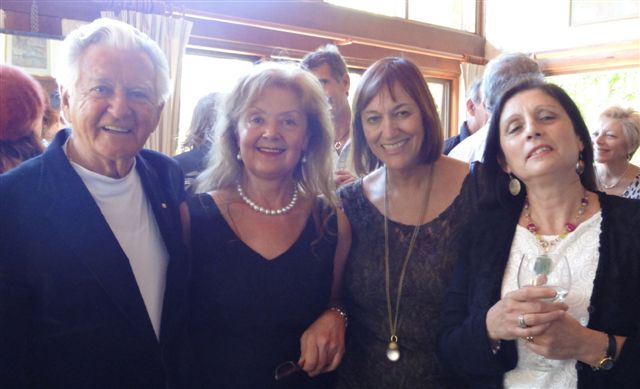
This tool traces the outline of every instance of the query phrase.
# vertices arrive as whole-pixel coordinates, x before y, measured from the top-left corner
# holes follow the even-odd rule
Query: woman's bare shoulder
[[[469,172],[469,164],[453,158],[442,155],[436,163],[442,173],[441,176],[445,179],[451,184],[459,183],[460,186]]]

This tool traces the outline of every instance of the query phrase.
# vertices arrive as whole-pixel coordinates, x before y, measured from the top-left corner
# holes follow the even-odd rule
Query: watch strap
[[[616,340],[614,336],[608,333],[607,332],[608,340],[608,347],[606,353],[610,358],[615,359],[617,351],[617,345]]]
[[[617,345],[615,337],[612,335],[607,333],[608,341],[608,346],[605,352],[605,354],[596,366],[592,367],[594,371],[607,371],[613,368],[614,363],[614,359],[616,355],[617,349]]]

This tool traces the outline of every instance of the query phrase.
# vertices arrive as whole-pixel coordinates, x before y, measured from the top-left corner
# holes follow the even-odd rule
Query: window
[[[442,125],[443,135],[445,139],[450,136],[450,103],[449,105],[450,98],[451,82],[447,80],[432,78],[426,78],[429,90],[433,97],[440,120]]]
[[[387,16],[403,18],[420,22],[437,25],[470,32],[476,32],[476,0],[456,0],[436,1],[414,0],[380,0],[376,1],[364,0],[325,0],[327,3],[373,13]]]
[[[417,21],[456,29],[471,32],[475,32],[476,13],[476,0],[455,0],[439,1],[409,0],[408,19]]]
[[[197,54],[187,53],[183,60],[181,94],[178,149],[180,153],[182,143],[186,137],[193,111],[199,99],[209,93],[218,92],[226,93],[230,92],[239,77],[247,73],[253,65],[253,60],[236,59],[208,56]]]
[[[545,79],[562,87],[574,100],[580,109],[587,126],[591,129],[597,121],[599,114],[608,107],[614,105],[619,105],[625,108],[632,108],[640,112],[640,96],[638,92],[640,88],[640,69],[635,68],[551,76]],[[640,164],[640,152],[636,152],[632,160],[636,165]]]

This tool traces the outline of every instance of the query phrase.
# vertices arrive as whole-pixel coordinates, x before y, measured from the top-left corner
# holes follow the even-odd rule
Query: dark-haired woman
[[[538,81],[526,81],[505,93],[493,113],[484,158],[486,166],[480,184],[484,189],[479,214],[471,221],[447,298],[439,342],[439,353],[443,361],[476,387],[539,388],[587,388],[640,387],[640,326],[640,304],[638,298],[640,290],[640,202],[597,193],[593,165],[593,152],[587,128],[575,104],[560,87]],[[538,277],[549,274],[543,263],[551,254],[565,255],[571,270],[571,286],[564,302],[558,301],[554,288],[539,286],[518,288],[517,273],[522,256],[528,253],[538,256]],[[540,369],[539,357],[547,358],[545,369]]]
[[[468,173],[468,165],[442,155],[442,131],[435,105],[421,72],[414,64],[403,58],[386,58],[375,63],[364,74],[355,96],[354,117],[353,153],[358,174],[366,176],[342,188],[339,193],[352,228],[353,244],[345,272],[345,298],[350,317],[347,351],[339,371],[339,386],[359,388],[405,388],[459,386],[450,381],[436,358],[436,324],[440,315],[443,295],[453,261],[450,249],[460,237],[456,232],[469,216],[469,196],[471,187],[465,179]]]

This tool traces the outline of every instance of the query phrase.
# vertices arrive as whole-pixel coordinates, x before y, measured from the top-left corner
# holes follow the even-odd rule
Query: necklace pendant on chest
[[[395,362],[399,360],[400,356],[400,352],[399,347],[397,341],[391,341],[389,342],[386,353],[387,358],[392,362]]]

